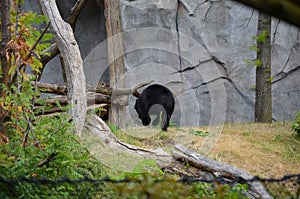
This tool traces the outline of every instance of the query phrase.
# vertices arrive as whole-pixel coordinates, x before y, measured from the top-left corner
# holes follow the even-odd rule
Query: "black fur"
[[[150,85],[150,86],[143,90],[139,97],[136,101],[135,108],[138,114],[138,116],[142,121],[143,125],[147,126],[148,125],[149,125],[151,121],[150,114],[155,114],[156,118],[153,122],[153,124],[157,124],[160,118],[160,114],[162,113],[162,129],[163,131],[167,131],[167,130],[171,116],[174,110],[175,101],[173,95],[170,90],[163,86],[162,85],[154,84],[155,85]]]

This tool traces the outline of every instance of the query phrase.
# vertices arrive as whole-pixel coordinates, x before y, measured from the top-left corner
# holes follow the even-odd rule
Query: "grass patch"
[[[236,166],[248,172],[253,175],[258,175],[264,177],[281,177],[287,174],[292,174],[299,173],[300,163],[300,140],[290,128],[291,123],[277,123],[267,124],[248,123],[244,124],[225,124],[216,144],[207,157]],[[163,132],[159,129],[146,127],[130,127],[124,130],[119,130],[116,136],[120,139],[127,143],[142,147],[155,149],[156,148],[161,148],[167,151],[172,151],[175,144],[182,144],[200,153],[199,151],[204,139],[209,135],[208,127],[189,128],[185,127],[169,127],[167,132]]]

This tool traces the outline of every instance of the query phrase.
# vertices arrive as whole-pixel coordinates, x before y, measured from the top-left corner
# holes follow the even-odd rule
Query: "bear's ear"
[[[137,90],[134,90],[132,93],[132,95],[136,97],[137,98],[139,98],[140,94]]]
[[[137,90],[140,88],[150,84],[154,82],[154,80],[151,80],[151,81],[143,83],[141,83],[137,84],[134,88],[131,89],[131,94],[137,98],[139,98],[140,94]]]

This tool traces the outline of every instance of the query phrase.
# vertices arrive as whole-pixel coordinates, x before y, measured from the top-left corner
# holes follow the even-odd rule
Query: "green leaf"
[[[263,30],[261,34],[256,37],[256,41],[259,42],[264,42],[268,37],[269,39],[270,35],[266,30]]]
[[[53,34],[47,33],[46,32],[43,36],[42,41],[45,42],[50,40],[53,39]]]
[[[254,66],[257,67],[263,66],[262,65],[262,61],[260,59],[256,59],[254,62]]]

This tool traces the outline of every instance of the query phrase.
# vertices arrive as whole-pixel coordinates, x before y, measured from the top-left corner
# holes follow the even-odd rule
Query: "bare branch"
[[[54,160],[58,153],[56,151],[54,154],[53,152],[50,156],[43,160],[38,163],[35,167],[41,167],[47,164],[51,161]]]

